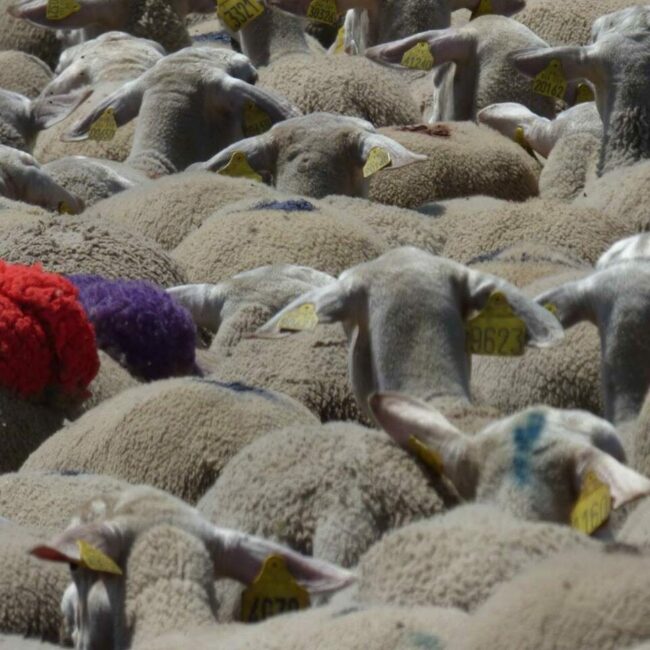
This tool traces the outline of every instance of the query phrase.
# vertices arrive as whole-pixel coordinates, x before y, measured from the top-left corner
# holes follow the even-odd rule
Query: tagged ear
[[[611,493],[613,508],[617,508],[638,498],[650,494],[650,479],[621,463],[610,455],[598,449],[592,448],[585,452],[581,452],[576,462],[576,477],[580,485],[589,471],[594,472],[600,481],[608,485]]]
[[[394,140],[381,134],[364,132],[360,136],[359,146],[361,164],[364,168],[364,176],[369,176],[383,168],[390,169],[396,169],[417,162],[427,160],[427,156],[412,152]],[[376,156],[376,162],[372,160]]]
[[[218,330],[221,324],[221,312],[225,298],[223,285],[203,284],[191,284],[173,287],[166,290],[175,300],[189,311],[196,325],[214,332]]]
[[[517,141],[517,129],[521,128],[523,138],[528,127],[539,120],[545,120],[534,113],[527,107],[514,102],[506,102],[501,103],[492,104],[480,110],[477,114],[477,120],[480,124],[484,124],[496,130],[507,138]]]
[[[62,95],[57,95],[41,96],[32,102],[32,113],[35,125],[40,130],[47,129],[65,119],[84,101],[92,94],[93,90],[90,86]]]
[[[259,537],[228,529],[214,527],[209,546],[213,554],[216,575],[235,579],[245,584],[251,584],[259,573],[265,560],[271,555],[280,555],[285,561],[289,571],[297,582],[313,594],[332,592],[344,588],[357,579],[352,572],[322,560],[304,556],[284,546]]]
[[[15,18],[27,20],[38,25],[52,29],[77,29],[86,27],[90,25],[100,25],[109,29],[117,29],[126,25],[129,14],[130,4],[129,0],[69,0],[65,2],[55,3],[50,0],[17,0],[7,7],[8,13]]]
[[[91,126],[104,114],[107,109],[112,109],[116,125],[120,127],[132,120],[138,115],[147,86],[147,74],[145,73],[139,78],[126,83],[119,89],[107,97],[101,102],[87,115],[76,123],[69,132],[62,136],[62,141],[78,141],[87,139]]]
[[[538,48],[516,51],[510,54],[511,61],[518,70],[530,77],[534,77],[541,72],[554,60],[560,60],[564,77],[568,80],[578,80],[583,78],[595,81],[594,77],[597,72],[594,62],[595,46],[563,46],[551,48]]]
[[[547,291],[534,298],[535,302],[542,306],[549,305],[549,309],[553,312],[564,328],[568,328],[582,321],[586,320],[596,324],[596,318],[591,299],[591,292],[594,282],[592,277],[568,283]]]

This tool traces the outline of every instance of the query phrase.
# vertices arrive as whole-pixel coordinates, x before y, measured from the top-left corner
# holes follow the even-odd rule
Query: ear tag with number
[[[488,15],[493,13],[492,0],[480,0],[477,6],[473,11],[471,15],[470,20],[474,20],[476,18],[484,15]]]
[[[345,27],[343,26],[338,30],[337,34],[334,51],[335,54],[341,54],[345,53]]]
[[[234,177],[242,177],[261,182],[263,181],[262,176],[256,172],[249,164],[245,154],[239,151],[235,151],[232,155],[228,163],[217,171],[218,174]]]
[[[80,4],[79,4],[73,0],[48,0],[46,8],[46,18],[49,20],[62,20],[73,14],[78,12],[81,8]]]
[[[72,215],[75,214],[68,204],[64,201],[60,201],[57,207],[59,214],[68,214]]]
[[[319,319],[316,310],[315,305],[310,302],[288,312],[280,319],[277,326],[278,330],[291,331],[295,332],[299,331],[312,330],[318,325]]]
[[[609,486],[598,479],[594,471],[588,471],[583,481],[580,494],[571,514],[571,523],[572,527],[589,535],[606,522],[610,515],[612,508],[612,500]]]
[[[380,147],[373,147],[370,151],[366,162],[363,168],[363,174],[364,178],[367,178],[384,168],[391,165],[392,163],[390,155],[388,151]]]
[[[264,13],[265,7],[263,3],[258,0],[217,0],[217,16],[231,31],[236,32],[245,27],[254,20]]]
[[[526,332],[525,324],[512,310],[504,294],[500,292],[495,292],[489,297],[483,311],[466,322],[466,350],[473,354],[500,356],[519,356],[524,353]]]
[[[246,137],[250,137],[264,133],[272,127],[272,121],[268,114],[251,101],[247,101],[244,107],[243,116],[243,132]]]
[[[122,575],[122,571],[113,559],[100,550],[83,540],[77,540],[77,545],[80,552],[80,565],[83,567],[93,571],[113,574],[118,575]]]
[[[578,86],[575,104],[577,104],[595,101],[595,97],[594,93],[589,85],[585,83],[580,83]]]
[[[411,435],[408,440],[408,449],[412,452],[421,460],[438,474],[442,475],[444,471],[444,466],[441,456],[436,452],[429,448],[417,438],[415,436]]]
[[[264,620],[270,617],[286,612],[308,608],[310,604],[309,592],[297,583],[287,568],[284,558],[277,555],[271,555],[265,560],[260,572],[251,585],[243,592],[241,607],[242,621],[251,623]]]
[[[533,80],[533,91],[539,94],[550,97],[559,99],[563,99],[567,88],[567,82],[559,59],[552,59],[545,69],[540,72]]]
[[[428,71],[434,66],[434,58],[430,51],[429,45],[425,42],[420,42],[405,52],[402,57],[401,61],[401,65],[413,69]]]
[[[307,18],[330,25],[334,25],[338,20],[338,10],[335,0],[312,0],[307,9]]]
[[[90,139],[97,141],[108,141],[112,140],[117,130],[117,126],[112,108],[107,108],[102,114],[90,127],[88,135]]]
[[[534,155],[534,152],[527,140],[526,140],[523,127],[517,127],[515,131],[514,139],[516,143],[520,145],[529,155]]]

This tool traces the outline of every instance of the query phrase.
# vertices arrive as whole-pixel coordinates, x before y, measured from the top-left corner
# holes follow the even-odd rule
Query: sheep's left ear
[[[596,315],[593,308],[592,299],[594,284],[593,276],[582,280],[567,283],[556,288],[547,291],[535,297],[535,302],[550,309],[561,323],[563,327],[567,328],[585,320],[596,324]]]
[[[99,25],[111,29],[118,29],[127,23],[131,4],[129,0],[70,0],[66,3],[56,3],[55,11],[52,10],[51,0],[16,0],[6,8],[8,13],[15,18],[27,20],[38,25],[52,29],[78,29],[93,25]]]
[[[355,581],[355,576],[352,572],[322,560],[302,555],[287,547],[256,536],[229,529],[214,527],[207,543],[214,559],[216,577],[229,577],[245,584],[251,584],[259,573],[265,560],[272,555],[280,556],[284,560],[289,571],[295,580],[312,594],[333,592],[343,588]]]
[[[363,132],[360,136],[359,149],[361,164],[363,168],[364,177],[368,177],[382,169],[396,169],[417,162],[426,160],[428,156],[415,153],[407,149],[396,141],[381,134]]]
[[[46,129],[60,122],[66,118],[84,101],[92,94],[93,90],[89,85],[84,87],[64,94],[56,95],[42,96],[32,101],[31,107],[32,115],[36,128],[40,130]]]
[[[221,322],[221,312],[225,299],[224,285],[202,284],[191,284],[178,286],[167,289],[167,293],[175,300],[189,311],[196,325],[215,332],[219,329]]]
[[[568,46],[527,49],[513,52],[509,55],[512,62],[519,71],[530,77],[534,77],[545,69],[552,61],[556,60],[560,62],[564,77],[568,80],[586,79],[596,82],[598,71],[596,64],[597,48],[593,45],[588,46]]]

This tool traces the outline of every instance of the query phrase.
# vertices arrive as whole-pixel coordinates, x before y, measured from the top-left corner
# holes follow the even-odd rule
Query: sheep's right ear
[[[126,24],[129,13],[130,0],[72,0],[67,3],[60,3],[61,9],[53,12],[50,4],[51,0],[17,0],[8,6],[7,11],[12,17],[27,20],[38,25],[52,29],[77,29],[86,27],[90,25],[101,25],[107,28],[116,29],[120,26]]]
[[[205,284],[191,284],[178,286],[167,289],[167,293],[175,300],[189,311],[196,325],[214,332],[218,330],[221,324],[221,311],[223,307],[225,298],[223,285]]]
[[[65,94],[44,96],[43,95],[32,101],[31,107],[32,115],[36,128],[40,130],[46,129],[60,122],[66,118],[82,103],[92,94],[93,90],[89,85],[80,89]]]
[[[589,46],[569,46],[526,49],[514,52],[509,55],[512,62],[519,71],[530,77],[534,77],[541,72],[554,60],[558,60],[561,64],[564,77],[569,81],[583,79],[587,79],[593,82],[597,82],[598,66],[594,65],[597,50],[595,45]]]
[[[427,160],[427,156],[419,154],[413,152],[394,140],[381,134],[363,131],[360,136],[360,162],[363,169],[364,176],[368,176],[385,167],[387,169],[396,169],[417,162]],[[379,152],[379,158],[377,164],[372,159],[373,156],[377,155],[376,152]]]
[[[567,283],[559,287],[547,291],[534,298],[535,302],[551,311],[561,323],[563,327],[568,328],[582,321],[586,320],[596,324],[596,315],[593,309],[591,295],[594,282],[593,278],[589,277],[582,280]]]

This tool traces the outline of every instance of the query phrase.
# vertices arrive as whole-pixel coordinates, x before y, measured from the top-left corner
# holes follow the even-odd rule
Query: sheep
[[[98,221],[81,217],[57,217],[19,227],[0,240],[0,259],[16,263],[41,263],[45,269],[60,273],[82,273],[99,275],[109,278],[142,279],[149,280],[164,287],[182,284],[187,280],[184,270],[152,241],[112,226],[108,228]]]
[[[212,213],[226,205],[247,198],[270,199],[276,195],[275,191],[264,184],[245,178],[235,178],[207,172],[192,172],[186,171],[161,177],[150,183],[138,185],[100,201],[85,210],[84,217],[91,217],[133,232],[156,241],[164,250],[170,251],[180,244],[184,238],[199,228]]]
[[[55,565],[43,566],[43,563],[28,555],[29,548],[44,540],[54,530],[28,527],[24,527],[10,521],[0,524],[0,595],[0,633],[41,638],[53,642],[59,642],[62,619],[59,602],[69,580],[68,572],[64,567]],[[7,645],[1,637],[0,646],[12,650],[16,649],[16,645]]]
[[[286,396],[236,382],[226,383],[214,378],[183,378],[158,381],[129,389],[106,401],[64,427],[33,452],[22,466],[22,470],[73,470],[107,474],[132,482],[145,482],[164,489],[194,503],[212,484],[228,461],[243,445],[273,429],[297,422],[305,425],[316,420],[306,408]]]
[[[627,544],[639,547],[645,550],[650,546],[650,520],[648,516],[648,512],[650,505],[650,500],[643,498],[631,511],[628,515],[623,525],[616,536],[616,541]],[[639,432],[645,434],[645,430],[647,418],[646,412],[642,412],[639,418]],[[643,467],[639,467],[639,471],[647,471],[647,462],[644,457]],[[637,461],[637,468],[639,464]]]
[[[52,211],[63,210],[75,214],[82,212],[84,208],[84,202],[56,182],[38,163],[29,153],[4,145],[0,144],[0,196],[40,206]]]
[[[461,420],[485,417],[471,402],[469,391],[470,360],[466,345],[465,321],[473,310],[483,310],[490,295],[500,292],[522,322],[521,353],[525,337],[530,346],[549,347],[561,339],[562,332],[558,322],[549,312],[527,299],[512,285],[496,277],[477,272],[450,260],[410,247],[403,247],[389,251],[376,259],[351,268],[341,274],[336,282],[308,292],[291,302],[255,332],[257,336],[275,338],[283,336],[283,322],[300,308],[309,310],[310,322],[287,330],[313,328],[319,323],[342,323],[348,339],[349,350],[349,375],[360,410],[370,417],[366,399],[376,390],[399,390],[413,394],[441,407]]]
[[[487,194],[520,202],[538,193],[539,164],[519,147],[494,134],[490,129],[467,122],[448,122],[428,127],[424,126],[413,129],[388,128],[379,131],[415,153],[427,155],[427,160],[393,172],[389,169],[380,171],[370,179],[369,198],[374,201],[409,208],[417,208],[427,202],[475,194]]]
[[[353,423],[332,422],[325,424],[290,426],[263,436],[242,449],[229,462],[217,480],[196,505],[200,513],[215,524],[274,539],[303,553],[349,567],[355,566],[362,554],[386,532],[418,519],[441,513],[454,499],[435,475],[414,461],[381,433]]]
[[[502,586],[477,611],[463,629],[446,647],[450,650],[473,650],[499,648],[534,648],[538,650],[549,650],[553,648],[571,648],[575,650],[617,650],[648,638],[650,631],[646,599],[649,562],[647,557],[631,547],[612,545],[601,549],[568,551],[554,556],[536,565]]]
[[[30,99],[35,99],[52,79],[52,72],[48,65],[36,57],[21,51],[13,50],[0,51],[0,88],[21,94]]]
[[[329,209],[320,208],[303,199],[284,202],[271,200],[253,201],[226,206],[217,211],[196,230],[188,235],[170,254],[186,271],[190,282],[218,282],[237,273],[267,264],[288,263],[308,266],[330,274],[337,274],[350,265],[376,257],[389,248],[388,243],[366,225],[352,220]],[[301,174],[307,183],[311,180]]]
[[[628,33],[632,34],[641,31],[648,31],[650,27],[650,12],[648,6],[636,5],[610,13],[602,15],[593,22],[591,33],[591,41],[595,42],[604,35],[611,32],[624,33]]]
[[[236,531],[213,526],[185,503],[161,491],[145,486],[135,486],[113,495],[92,500],[67,529],[49,542],[32,548],[31,553],[43,559],[72,564],[74,610],[78,611],[72,636],[91,647],[107,642],[113,647],[131,647],[169,631],[184,629],[190,630],[213,622],[216,606],[213,587],[213,574],[231,577],[246,584],[252,582],[268,555],[279,555],[299,585],[313,594],[331,593],[353,583],[354,577],[350,572],[323,561],[305,557],[281,545]],[[74,543],[81,538],[101,559],[103,568],[112,571],[108,575],[88,568],[86,546]]]
[[[511,579],[524,569],[559,551],[577,548],[596,549],[600,543],[569,527],[550,523],[523,521],[489,504],[466,504],[439,516],[409,524],[388,533],[361,557],[358,567],[358,600],[363,603],[408,606],[432,605],[457,608],[472,613],[503,583]]]
[[[646,234],[638,234],[618,241],[603,253],[597,261],[595,266],[596,270],[602,270],[612,265],[620,262],[643,261],[650,258],[650,236]]]
[[[51,650],[61,646],[56,646],[45,642],[12,635],[6,635],[0,634],[0,648],[6,648],[6,650],[46,650],[49,648]]]
[[[451,120],[473,120],[480,109],[498,102],[517,102],[526,106],[538,114],[547,117],[552,117],[555,112],[554,99],[533,92],[530,82],[513,65],[511,58],[512,53],[525,48],[547,48],[547,44],[524,26],[510,18],[493,15],[482,15],[464,27],[422,32],[396,41],[375,46],[366,50],[366,56],[373,60],[393,64],[400,64],[405,53],[420,43],[425,43],[436,64],[454,62],[453,78],[443,81],[445,85],[454,86],[448,92],[438,93],[437,104],[430,121]]]
[[[312,113],[307,115],[286,120],[274,126],[266,133],[240,141],[222,150],[206,162],[192,165],[191,170],[224,171],[235,154],[244,157],[248,165],[258,177],[271,182],[279,191],[296,193],[318,198],[331,194],[366,197],[368,192],[368,179],[381,168],[388,167],[392,170],[425,160],[425,156],[413,153],[391,138],[377,132],[369,122],[353,117],[324,113]]]

